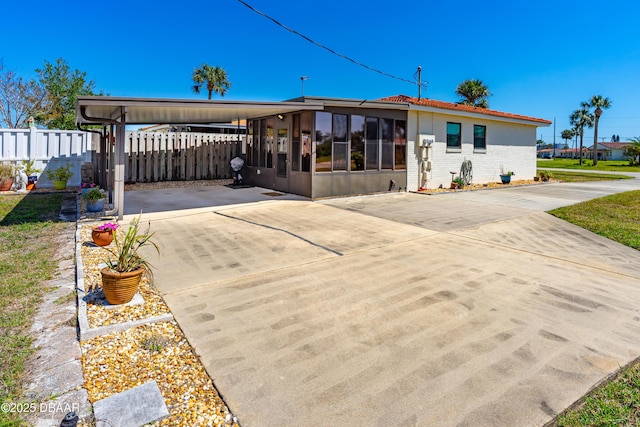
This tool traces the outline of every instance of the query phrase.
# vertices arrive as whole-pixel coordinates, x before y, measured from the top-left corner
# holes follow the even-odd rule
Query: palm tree
[[[579,125],[578,127],[575,123],[572,129],[572,130],[574,138],[574,157],[577,153],[577,151],[578,137],[580,132],[579,129]]]
[[[574,130],[572,129],[566,129],[561,132],[561,138],[565,140],[565,148],[568,146],[567,141],[571,139],[575,136],[574,134]]]
[[[570,123],[577,128],[578,132],[579,137],[580,135],[580,141],[579,164],[582,165],[583,151],[583,132],[585,126],[589,128],[593,127],[594,120],[594,116],[589,110],[589,103],[582,101],[580,109],[573,112],[570,117]]]
[[[595,114],[594,137],[594,147],[595,153],[593,163],[594,167],[597,165],[598,143],[597,139],[598,135],[598,127],[599,119],[602,113],[602,109],[607,109],[611,107],[611,102],[608,98],[604,98],[600,95],[593,95],[589,103],[589,107],[595,107],[594,116]]]
[[[206,85],[208,92],[208,99],[211,100],[213,91],[223,96],[224,96],[231,84],[227,79],[227,75],[225,70],[218,66],[212,66],[204,64],[200,67],[194,69],[192,79],[195,84],[192,88],[195,93],[199,94],[202,87]]]
[[[634,137],[627,140],[633,143],[625,148],[623,153],[628,156],[631,164],[640,164],[640,137]]]
[[[457,95],[464,99],[458,102],[460,104],[483,108],[488,108],[489,104],[487,98],[492,95],[489,91],[487,86],[480,80],[476,79],[469,79],[471,80],[466,80],[459,84],[455,91]]]

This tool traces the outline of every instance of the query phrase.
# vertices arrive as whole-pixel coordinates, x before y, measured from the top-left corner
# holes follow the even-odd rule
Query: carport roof
[[[479,108],[428,99],[419,99],[401,95],[375,100],[365,100],[338,98],[312,97],[301,97],[286,101],[237,101],[115,97],[93,96],[78,97],[76,108],[76,120],[79,125],[87,125],[117,121],[121,123],[122,111],[126,112],[125,124],[174,124],[227,123],[235,120],[256,118],[307,110],[315,111],[323,110],[326,106],[377,109],[434,111],[446,114],[480,116],[484,118],[505,121],[513,121],[529,125],[548,126],[552,123],[549,120]]]
[[[88,125],[120,120],[123,109],[126,113],[126,124],[152,124],[161,123],[174,124],[228,122],[239,119],[245,119],[286,113],[304,110],[322,110],[325,104],[318,102],[311,102],[287,101],[283,102],[251,101],[199,100],[115,97],[93,96],[86,96],[77,98],[76,111],[76,120],[79,125]]]

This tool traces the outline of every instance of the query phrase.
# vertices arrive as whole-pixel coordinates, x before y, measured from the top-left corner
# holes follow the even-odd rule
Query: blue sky
[[[481,79],[494,95],[489,100],[491,109],[556,120],[556,142],[561,143],[560,132],[569,127],[568,117],[582,102],[597,94],[609,97],[613,105],[601,117],[599,136],[609,140],[614,133],[623,140],[640,135],[640,33],[637,28],[640,2],[629,0],[591,1],[540,0],[536,2],[504,1],[461,1],[398,0],[391,2],[356,0],[291,1],[245,0],[249,4],[312,39],[373,68],[410,80],[420,65],[428,86],[421,96],[456,103],[455,87],[465,79]],[[3,6],[0,58],[6,67],[29,79],[35,75],[33,70],[60,57],[95,81],[97,88],[116,96],[206,99],[206,94],[196,95],[191,90],[192,70],[203,63],[224,67],[232,84],[224,99],[239,100],[285,100],[301,95],[301,76],[310,76],[305,83],[305,95],[368,99],[400,94],[417,96],[417,86],[374,73],[336,56],[287,31],[255,13],[236,0],[137,1],[108,3],[64,0],[57,2],[36,0],[26,3],[12,1]],[[552,143],[554,126],[538,129],[538,136]],[[585,131],[585,145],[593,143],[593,130]]]

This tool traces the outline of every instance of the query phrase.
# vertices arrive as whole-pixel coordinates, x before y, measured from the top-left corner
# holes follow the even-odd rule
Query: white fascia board
[[[305,96],[303,102],[312,104],[317,103],[321,103],[326,106],[333,107],[365,108],[378,109],[403,110],[409,110],[411,104],[407,103],[403,103],[383,101],[360,99],[340,98],[318,97],[309,97]]]

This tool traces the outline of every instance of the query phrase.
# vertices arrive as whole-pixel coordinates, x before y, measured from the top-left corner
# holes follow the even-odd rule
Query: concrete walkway
[[[640,354],[640,253],[547,215],[544,210],[612,193],[640,188],[640,180],[575,184],[552,184],[430,196],[402,193],[311,202],[303,200],[258,200],[249,192],[249,203],[167,212],[148,213],[164,253],[156,263],[155,282],[228,405],[244,426],[501,425],[541,425],[587,392],[593,385]],[[224,198],[223,191],[245,191],[211,187],[210,198]]]

